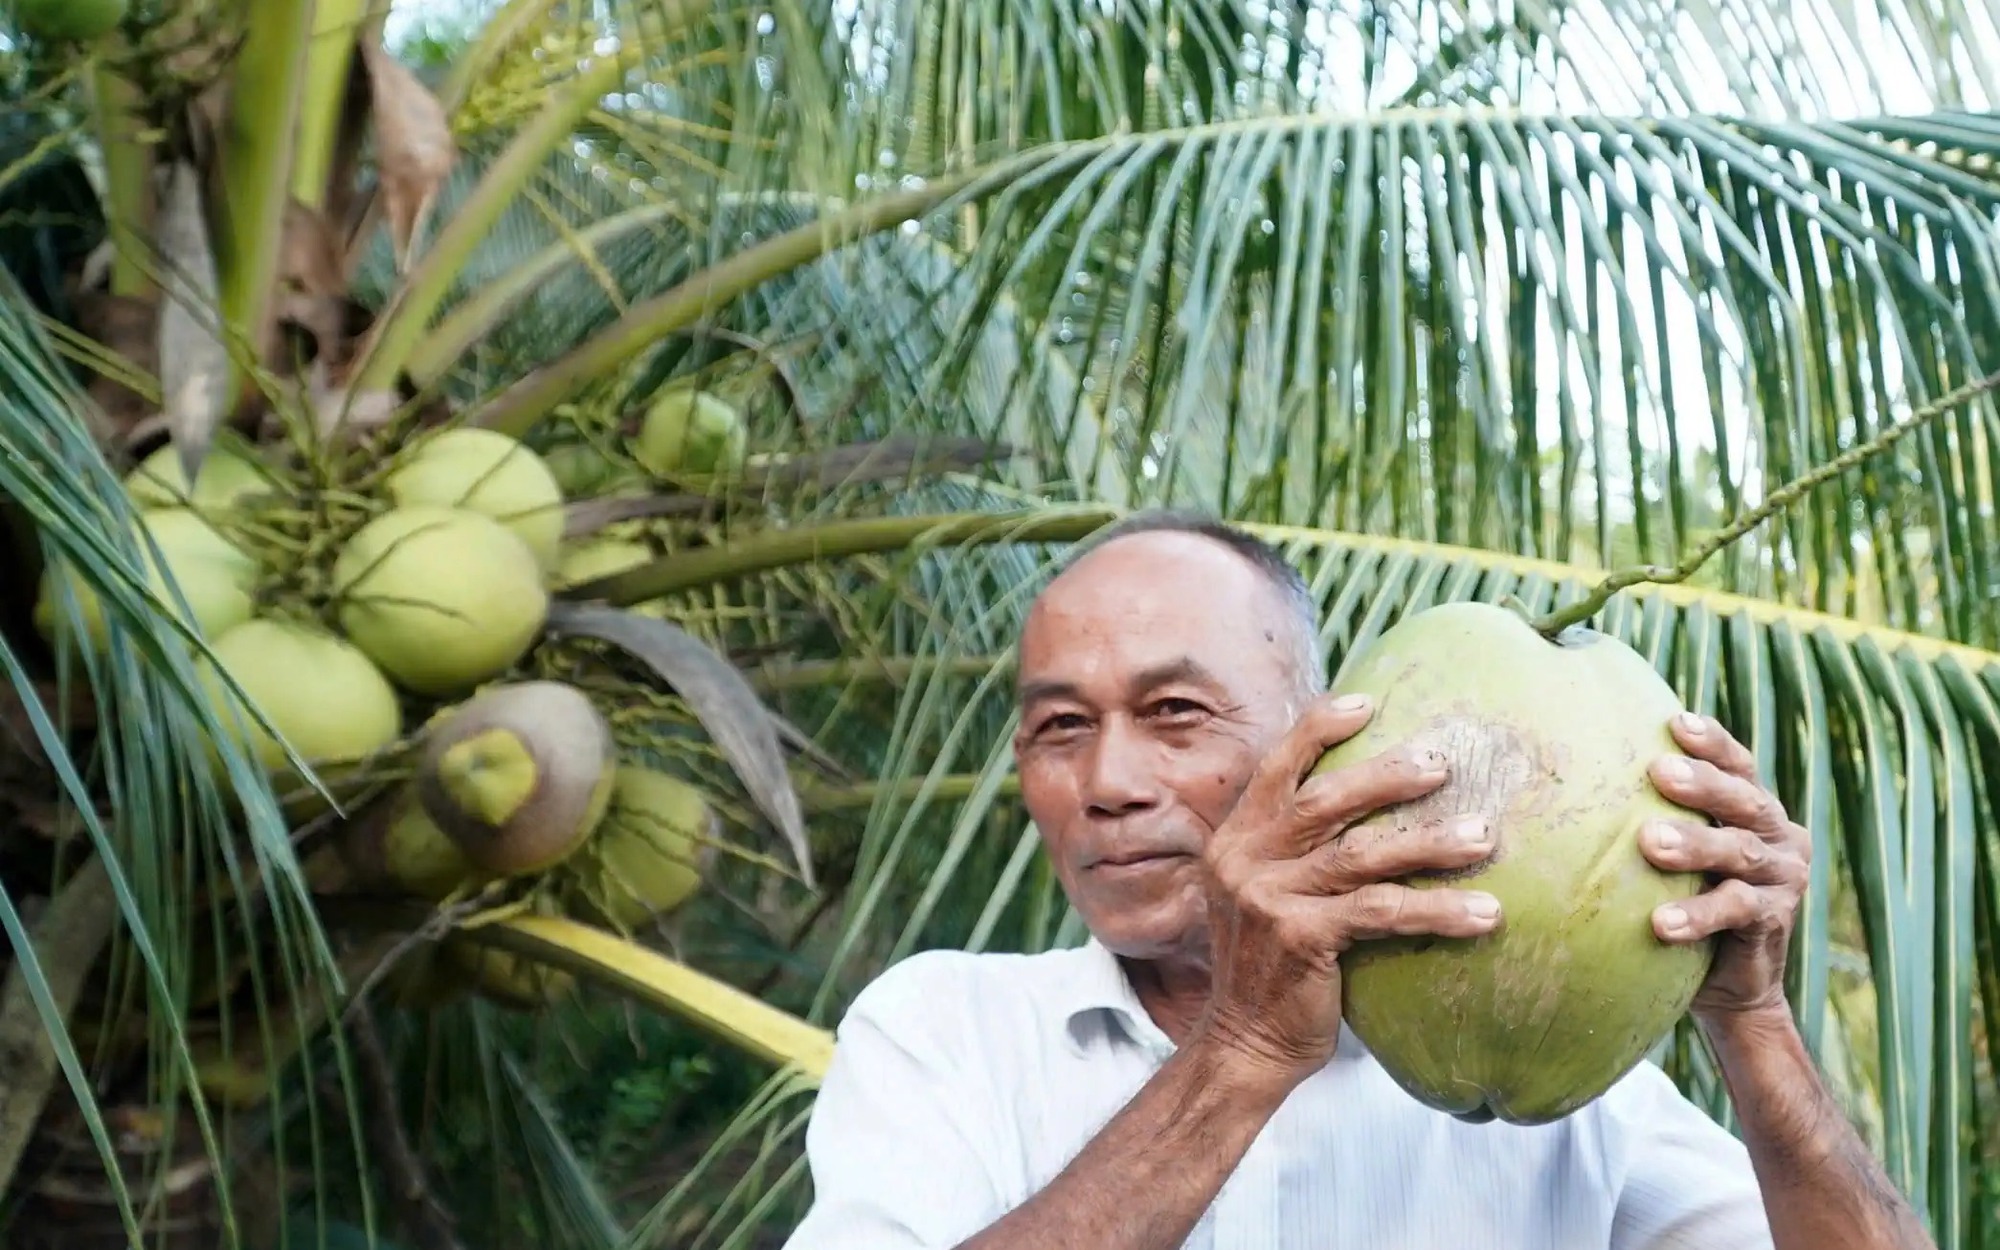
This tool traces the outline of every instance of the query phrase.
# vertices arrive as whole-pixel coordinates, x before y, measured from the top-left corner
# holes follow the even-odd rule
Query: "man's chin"
[[[1086,917],[1093,935],[1099,943],[1121,958],[1148,961],[1205,961],[1209,943],[1204,910],[1199,904],[1178,903],[1171,910],[1163,906],[1156,915],[1137,915],[1128,910],[1096,918]]]

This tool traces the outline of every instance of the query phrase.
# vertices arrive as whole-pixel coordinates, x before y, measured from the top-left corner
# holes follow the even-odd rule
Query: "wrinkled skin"
[[[1641,849],[1661,869],[1713,873],[1717,882],[1693,900],[1660,908],[1654,915],[1655,932],[1664,942],[1694,942],[1720,934],[1714,963],[1690,1011],[1704,1025],[1735,1015],[1786,1011],[1784,976],[1788,946],[1809,875],[1812,846],[1810,832],[1790,818],[1782,802],[1758,780],[1754,756],[1714,719],[1687,713],[1674,719],[1670,731],[1691,759],[1666,756],[1652,764],[1653,784],[1668,798],[1714,819],[1714,825],[1661,821],[1642,830]]]

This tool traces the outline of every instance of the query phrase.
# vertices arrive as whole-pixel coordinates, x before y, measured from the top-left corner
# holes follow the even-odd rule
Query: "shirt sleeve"
[[[943,1012],[924,1012],[922,989],[897,966],[859,997],[836,1030],[835,1050],[814,1105],[804,1141],[814,1196],[808,1213],[785,1244],[785,1250],[949,1250],[1005,1214],[996,1186],[975,1144],[1005,1129],[975,1122],[992,1102],[991,1091],[978,1087],[938,1042],[932,1026]]]
[[[1616,1114],[1625,1144],[1623,1177],[1617,1200],[1610,1250],[1773,1250],[1773,1241],[1761,1194],[1747,1150],[1743,1143],[1687,1098],[1657,1066],[1646,1061],[1628,1077]]]

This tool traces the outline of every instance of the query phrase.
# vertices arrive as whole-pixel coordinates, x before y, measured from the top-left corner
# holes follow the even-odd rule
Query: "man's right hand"
[[[1400,828],[1383,823],[1360,823],[1386,807],[1431,793],[1445,782],[1449,768],[1435,753],[1398,748],[1339,769],[1307,776],[1325,750],[1359,732],[1373,713],[1367,701],[1327,696],[1313,705],[1266,760],[1207,847],[1212,996],[1196,1037],[1234,1063],[1286,1093],[1332,1058],[1337,1043],[1343,1005],[1339,956],[1356,942],[1393,935],[1479,936],[1499,925],[1499,903],[1491,895],[1452,888],[1414,889],[1393,880],[1419,870],[1475,865],[1491,852],[1490,832],[1476,815]]]

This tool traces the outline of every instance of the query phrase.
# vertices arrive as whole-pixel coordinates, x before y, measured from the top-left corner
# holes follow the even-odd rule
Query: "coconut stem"
[[[1052,543],[1077,541],[1116,520],[1119,514],[1110,508],[1090,506],[1021,512],[902,515],[835,521],[803,528],[764,533],[730,545],[699,548],[671,553],[652,562],[571,586],[560,597],[575,602],[602,600],[617,607],[643,602],[704,585],[790,566],[914,548],[967,547],[995,543]]]
[[[1817,487],[1882,452],[1936,418],[2000,386],[2000,370],[1951,391],[1883,429],[1879,434],[1774,490],[1759,507],[1742,514],[1704,542],[1675,566],[1643,565],[1616,571],[1604,578],[1589,594],[1571,605],[1554,610],[1532,621],[1533,627],[1546,638],[1554,639],[1567,629],[1594,617],[1618,591],[1643,583],[1670,584],[1686,581],[1712,556],[1771,517],[1787,509]]]

